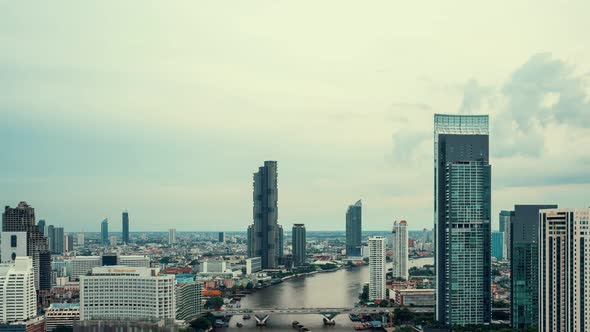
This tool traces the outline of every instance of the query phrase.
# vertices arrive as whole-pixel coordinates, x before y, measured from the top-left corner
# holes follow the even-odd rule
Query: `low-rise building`
[[[394,292],[395,298],[395,302],[400,305],[413,306],[434,306],[435,296],[434,289],[395,289]]]
[[[46,331],[52,331],[58,327],[73,327],[74,322],[80,320],[80,303],[66,303],[62,304],[54,303],[46,310],[45,317]]]

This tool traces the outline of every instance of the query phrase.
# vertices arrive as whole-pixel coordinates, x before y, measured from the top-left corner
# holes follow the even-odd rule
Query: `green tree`
[[[205,331],[211,328],[212,326],[211,322],[207,319],[203,317],[200,317],[190,323],[190,325],[194,330],[199,331]]]
[[[366,283],[363,287],[362,293],[360,294],[359,295],[359,300],[362,302],[360,303],[365,303],[369,301],[369,285],[367,284]]]
[[[209,298],[206,302],[206,307],[210,309],[214,308],[218,308],[222,306],[224,303],[224,301],[222,297],[217,296]]]
[[[252,282],[248,282],[246,286],[246,289],[250,289],[254,288],[254,284]]]

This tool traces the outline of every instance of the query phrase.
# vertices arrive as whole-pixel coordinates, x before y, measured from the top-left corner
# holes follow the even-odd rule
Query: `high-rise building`
[[[255,245],[254,240],[255,236],[254,233],[254,225],[249,225],[247,229],[247,238],[246,242],[247,246],[247,256],[250,258],[254,257],[254,247]]]
[[[262,257],[262,269],[273,269],[278,267],[279,261],[282,251],[280,240],[280,234],[281,230],[278,224],[278,184],[277,161],[265,161],[263,166],[259,167],[259,171],[253,174],[253,223],[248,233],[250,238],[248,251],[250,257]]]
[[[169,229],[168,242],[170,244],[175,244],[177,243],[176,234],[176,229]]]
[[[39,230],[38,226],[35,222],[35,213],[34,208],[30,207],[26,202],[20,202],[17,207],[13,208],[6,206],[2,218],[2,232],[22,232],[26,233],[26,256],[32,257],[35,277],[35,287],[39,290],[47,290],[51,288],[51,255],[49,251],[47,240]]]
[[[436,295],[435,318],[441,325],[470,325],[489,324],[491,320],[491,169],[489,162],[489,120],[487,115],[448,115],[434,114],[435,178],[434,184],[435,236]]]
[[[123,244],[129,244],[129,216],[127,211],[124,211],[122,214],[122,240]]]
[[[369,299],[373,300],[386,299],[386,241],[384,236],[375,236],[368,239],[369,261]]]
[[[225,243],[226,239],[225,238],[225,233],[223,232],[219,232],[218,235],[218,242],[223,243]]]
[[[39,220],[37,224],[38,226],[39,231],[43,234],[44,234],[45,230],[46,223],[44,219],[40,219],[42,220]]]
[[[69,253],[73,251],[74,245],[74,238],[73,234],[66,234],[64,238],[64,252],[65,252]]]
[[[409,275],[408,272],[408,234],[407,223],[406,219],[401,221],[394,221],[392,232],[392,276],[395,278],[400,278],[407,279]]]
[[[202,283],[198,281],[194,281],[194,277],[192,276],[185,278],[180,278],[177,274],[176,281],[177,279],[176,292],[176,319],[181,320],[187,320],[191,318],[197,317],[201,314],[203,305],[202,302]]]
[[[80,247],[84,247],[85,243],[85,237],[84,233],[78,233],[77,236],[77,245]]]
[[[80,276],[80,320],[105,319],[125,319],[176,318],[175,292],[175,275],[158,275],[158,270],[150,268],[134,268],[122,266],[93,267],[91,275]]]
[[[498,261],[503,260],[504,254],[504,232],[496,231],[492,231],[491,236],[492,250],[491,254],[493,258],[494,256]]]
[[[0,264],[0,315],[0,323],[7,323],[19,321],[25,321],[36,316],[37,310],[34,270],[33,261],[30,257],[16,257],[13,263],[8,263]]]
[[[540,210],[539,267],[539,299],[538,326],[539,332],[548,332],[557,331],[561,332],[588,331],[590,327],[590,302],[588,294],[590,287],[590,227],[590,209],[552,209]]]
[[[349,257],[358,257],[362,256],[361,250],[362,246],[362,203],[360,199],[354,204],[349,206],[346,213],[346,255]]]
[[[108,218],[105,218],[101,223],[101,243],[104,245],[108,245],[109,243],[109,237],[108,222]]]
[[[283,264],[284,254],[284,234],[282,225],[277,224],[278,232],[277,243],[276,247],[278,248],[278,258],[279,264]]]
[[[509,221],[508,226],[505,230],[512,233],[511,242],[509,246],[512,258],[510,261],[511,266],[511,322],[513,327],[519,329],[525,329],[537,325],[538,315],[538,283],[539,279],[538,266],[538,249],[540,224],[539,217],[539,211],[543,209],[552,209],[557,208],[557,205],[516,205],[514,210],[507,214]]]
[[[55,254],[63,254],[65,250],[64,245],[64,236],[65,236],[63,227],[54,227],[53,249],[52,253]]]
[[[306,262],[306,230],[304,224],[294,224],[292,230],[292,248],[293,264],[296,266],[304,265]]]
[[[55,253],[55,227],[52,225],[47,225],[44,234],[47,239],[48,248],[51,253]]]
[[[499,228],[500,232],[503,232],[504,236],[503,243],[504,247],[503,248],[503,258],[507,260],[511,260],[511,251],[510,247],[511,239],[511,221],[514,216],[515,211],[508,211],[502,210],[499,215]]]

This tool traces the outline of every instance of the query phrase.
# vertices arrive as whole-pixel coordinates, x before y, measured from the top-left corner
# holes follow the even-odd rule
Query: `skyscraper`
[[[44,234],[47,239],[48,248],[51,253],[55,252],[55,230],[54,232],[55,227],[52,225],[48,225],[47,224],[46,229]]]
[[[514,211],[501,211],[499,215],[499,228],[500,232],[503,232],[504,236],[503,242],[504,246],[503,251],[503,257],[507,260],[511,260],[511,251],[510,247],[511,239],[511,221],[514,216]]]
[[[394,278],[399,278],[408,279],[408,235],[407,222],[404,220],[400,221],[394,221],[392,232],[392,272]]]
[[[504,254],[504,242],[503,244],[504,238],[504,232],[496,231],[492,231],[491,235],[492,237],[492,254],[491,252],[492,257],[495,257],[498,261],[503,260]]]
[[[45,220],[41,219],[42,220],[39,220],[37,224],[40,232],[43,234],[44,234],[45,230],[46,223]]]
[[[223,232],[219,232],[218,235],[218,242],[223,243],[225,243],[225,233]]]
[[[435,317],[438,322],[447,326],[452,325],[485,324],[491,322],[491,213],[491,167],[489,163],[489,120],[487,115],[448,115],[434,114],[435,171],[434,192],[435,230],[436,234],[435,249],[436,283]]]
[[[6,323],[20,321],[25,321],[36,316],[37,312],[37,308],[33,260],[29,257],[17,257],[13,263],[8,263],[0,264],[0,323]]]
[[[64,252],[70,253],[69,252],[73,251],[74,245],[74,238],[73,234],[69,234],[64,236]]]
[[[304,265],[306,261],[306,230],[304,224],[294,224],[292,230],[292,240],[293,256],[293,260],[294,266]]]
[[[540,224],[539,217],[539,211],[543,209],[550,209],[557,208],[557,205],[516,205],[514,211],[509,213],[509,228],[505,230],[512,233],[511,242],[509,246],[512,258],[510,262],[511,266],[511,323],[514,328],[525,329],[537,325],[538,315],[538,283],[539,279],[538,260],[538,249]]]
[[[590,301],[588,297],[590,266],[590,209],[554,209],[540,210],[539,267],[539,303],[538,326],[539,332],[569,332],[588,331],[590,327]]]
[[[253,180],[253,222],[252,229],[249,233],[251,237],[249,252],[251,257],[262,257],[262,269],[272,269],[277,268],[282,252],[280,241],[280,234],[281,230],[278,224],[278,188],[277,161],[265,161],[264,166],[260,167],[258,172],[254,173]]]
[[[176,229],[169,229],[168,243],[171,244],[176,244],[177,241],[176,236]]]
[[[129,242],[129,218],[127,210],[122,213],[122,241],[124,244],[128,244]]]
[[[57,254],[63,254],[65,250],[64,245],[64,236],[65,236],[63,227],[55,227],[54,230],[53,246],[53,250],[52,253]]]
[[[248,226],[247,231],[247,243],[246,241],[247,247],[247,256],[250,258],[256,257],[254,255],[254,230],[254,226],[253,224]]]
[[[386,263],[385,238],[381,236],[375,236],[368,239],[369,261],[369,299],[373,300],[386,299]]]
[[[101,243],[104,245],[108,245],[109,243],[109,239],[108,222],[108,218],[105,218],[101,223]]]
[[[278,224],[277,223],[278,233],[277,243],[278,253],[278,264],[283,264],[284,254],[284,234],[282,225]]]
[[[362,203],[360,199],[354,204],[349,206],[346,213],[346,255],[349,257],[361,257],[362,239]]]

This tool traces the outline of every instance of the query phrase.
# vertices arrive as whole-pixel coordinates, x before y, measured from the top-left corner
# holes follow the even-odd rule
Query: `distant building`
[[[92,276],[80,276],[80,320],[107,319],[126,319],[130,320],[139,319],[163,319],[167,318],[174,319],[176,315],[175,288],[175,275],[158,275],[157,269],[145,268],[133,268],[122,266],[109,266],[92,268]]]
[[[407,222],[404,220],[400,221],[395,221],[393,226],[392,233],[392,268],[393,278],[399,278],[408,279],[408,233]]]
[[[101,243],[104,245],[108,245],[109,243],[109,237],[108,222],[108,218],[105,218],[101,223]]]
[[[222,260],[210,260],[208,261],[203,261],[201,264],[201,272],[204,273],[222,273],[229,269],[231,265],[227,262]]]
[[[78,321],[74,322],[73,332],[115,332],[122,331],[145,332],[178,332],[179,328],[174,319],[151,319],[143,318],[141,319],[124,319],[88,320]]]
[[[249,225],[247,229],[247,243],[246,241],[247,247],[247,257],[254,257],[254,252],[253,252],[255,244],[254,241],[255,236],[254,233],[254,225]]]
[[[53,254],[63,254],[65,250],[64,241],[65,234],[64,233],[64,228],[62,227],[55,227],[54,230],[54,237]]]
[[[84,247],[85,243],[85,238],[84,233],[81,233],[77,234],[77,246],[82,247]]]
[[[262,270],[262,262],[260,257],[252,257],[246,259],[246,274],[249,275],[256,273]]]
[[[203,305],[202,300],[202,290],[203,286],[201,282],[192,280],[188,281],[185,279],[179,279],[177,275],[176,298],[176,305],[177,309],[176,314],[176,319],[181,320],[189,320],[195,318],[201,314]]]
[[[150,261],[149,257],[140,255],[130,255],[128,256],[124,255],[120,256],[116,255],[90,256],[77,256],[71,259],[70,261],[72,272],[71,279],[77,279],[81,276],[89,274],[93,268],[103,266],[113,266],[120,265],[130,267],[139,267],[150,268]]]
[[[176,229],[169,229],[168,242],[170,244],[175,244],[177,243],[176,234]]]
[[[142,267],[149,268],[151,263],[149,258],[148,256],[140,255],[123,255],[118,257],[118,265],[122,265],[132,267]]]
[[[37,223],[39,231],[43,234],[44,234],[46,225],[46,223],[44,219],[42,219],[37,222]]]
[[[116,236],[115,235],[111,235],[109,241],[109,242],[111,246],[116,246],[118,244],[118,240]]]
[[[504,232],[494,231],[493,231],[491,235],[492,237],[492,257],[494,257],[498,260],[502,260],[503,258],[504,246]]]
[[[294,224],[292,230],[292,248],[293,264],[296,266],[304,265],[306,262],[306,230],[304,224]]]
[[[226,241],[225,237],[225,233],[223,232],[219,232],[218,235],[218,242],[223,243],[227,242]]]
[[[510,247],[511,239],[511,221],[514,216],[515,212],[513,211],[501,211],[499,215],[499,228],[500,232],[503,232],[504,236],[503,242],[504,246],[503,252],[503,256],[505,260],[511,260],[511,251]]]
[[[80,320],[80,303],[52,303],[45,313],[45,318],[46,330],[49,332],[54,330],[59,327],[68,327],[73,328],[74,322]]]
[[[74,249],[74,236],[71,234],[67,234],[69,235],[65,235],[64,240],[64,252],[69,253],[73,251]]]
[[[416,307],[424,306],[433,307],[435,299],[434,289],[395,289],[393,291],[396,304],[403,306],[418,306]]]
[[[278,248],[278,260],[279,264],[284,264],[284,234],[282,225],[277,225],[278,231],[278,235],[276,247]]]
[[[124,211],[122,214],[122,240],[123,244],[129,244],[129,216],[127,211]]]
[[[557,208],[557,205],[516,205],[514,211],[510,213],[510,222],[508,231],[514,234],[510,237],[511,243],[509,246],[511,254],[510,266],[511,270],[511,318],[512,328],[525,329],[538,325],[538,311],[539,271],[538,267],[539,261],[539,231],[541,227],[539,216],[539,211],[545,209],[552,209]]]
[[[369,299],[373,300],[386,299],[386,253],[385,249],[386,245],[386,241],[384,237],[380,236],[369,237],[368,243],[369,251]]]
[[[0,322],[4,324],[17,321],[26,321],[36,316],[37,310],[36,293],[35,286],[33,260],[29,257],[16,257],[13,263],[8,263],[0,264],[0,314],[1,312]]]
[[[47,225],[45,230],[44,234],[47,240],[48,248],[51,253],[55,252],[55,233],[54,228],[56,228],[52,225]]]
[[[361,253],[362,241],[362,203],[359,199],[354,205],[350,205],[347,210],[346,215],[346,255],[349,257],[359,257],[363,254]]]
[[[569,332],[588,331],[590,327],[590,302],[587,290],[590,289],[589,269],[590,237],[590,209],[550,209],[540,210],[539,269],[539,303],[538,328],[539,332]]]

